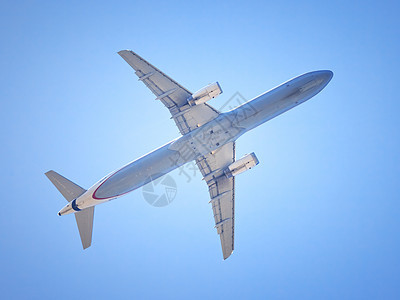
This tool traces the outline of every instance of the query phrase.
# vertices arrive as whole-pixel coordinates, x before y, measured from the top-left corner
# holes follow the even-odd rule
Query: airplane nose
[[[299,77],[300,83],[299,90],[302,98],[303,98],[302,102],[303,102],[316,95],[329,83],[333,76],[333,72],[329,70],[321,70],[307,73]]]
[[[329,70],[322,70],[320,71],[316,71],[320,74],[316,75],[321,79],[324,84],[325,85],[329,83],[333,76],[333,72]]]

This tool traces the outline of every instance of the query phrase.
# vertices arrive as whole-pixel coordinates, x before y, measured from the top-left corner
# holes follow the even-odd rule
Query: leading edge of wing
[[[136,75],[157,98],[156,99],[162,102],[168,109],[178,128],[183,135],[207,123],[218,116],[220,112],[206,103],[193,106],[189,106],[188,99],[193,94],[170,77],[131,50],[122,50],[117,53],[135,70]]]
[[[176,85],[178,86],[189,94],[192,95],[192,93],[187,89],[170,77],[152,64],[150,63],[135,52],[131,50],[127,49],[128,50],[122,50],[117,52],[135,71],[138,70],[138,66],[134,65],[134,63],[133,62],[129,60],[129,56],[126,54],[130,53],[135,56],[146,64],[147,64],[152,68],[154,69],[159,73],[167,78]]]

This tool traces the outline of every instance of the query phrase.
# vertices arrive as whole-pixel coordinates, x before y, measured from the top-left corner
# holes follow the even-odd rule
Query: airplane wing
[[[218,111],[206,103],[193,106],[189,105],[187,100],[192,94],[192,93],[161,71],[132,51],[128,50],[124,50],[117,53],[135,70],[135,73],[139,78],[151,91],[157,97],[156,100],[160,100],[169,110],[181,134],[183,135],[199,127],[220,115]]]
[[[196,163],[200,170],[209,188],[209,190],[215,223],[215,227],[220,237],[223,255],[224,259],[228,258],[234,250],[234,216],[235,192],[234,188],[235,182],[235,177],[227,178],[223,172],[225,168],[235,161],[235,142],[230,142],[218,149],[214,153],[210,153],[197,159]]]

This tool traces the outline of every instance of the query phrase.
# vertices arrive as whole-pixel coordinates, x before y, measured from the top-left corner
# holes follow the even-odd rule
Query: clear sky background
[[[400,210],[399,195],[400,161],[399,80],[400,26],[398,1],[203,1],[199,2],[159,1],[2,1],[0,13],[1,168],[0,251],[0,291],[2,299],[85,298],[171,298],[368,299],[400,299]],[[248,100],[293,77],[312,70],[329,69],[335,73],[331,83],[316,97],[241,137],[237,143],[237,157],[254,151],[261,162],[257,167],[239,176],[236,182],[236,204],[235,253],[223,262],[219,239],[214,226],[207,188],[198,172],[190,182],[176,170],[172,174],[178,186],[177,197],[168,207],[154,208],[143,199],[141,190],[96,208],[92,247],[83,252],[73,215],[58,217],[57,212],[67,203],[43,174],[51,168],[86,188],[112,171],[178,136],[178,131],[168,112],[136,78],[131,68],[116,52],[123,49],[132,49],[190,90],[195,91],[211,82],[219,81],[224,93],[210,104],[219,107],[238,91]]]

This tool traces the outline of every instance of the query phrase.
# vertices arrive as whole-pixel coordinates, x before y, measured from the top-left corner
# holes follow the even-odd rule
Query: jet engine
[[[225,175],[229,178],[237,175],[244,172],[258,164],[259,162],[254,152],[253,153],[246,155],[242,158],[234,162],[230,165],[224,171]]]
[[[188,103],[192,106],[201,104],[206,102],[218,96],[222,93],[222,90],[218,82],[217,82],[210,84],[196,92],[188,99]]]

